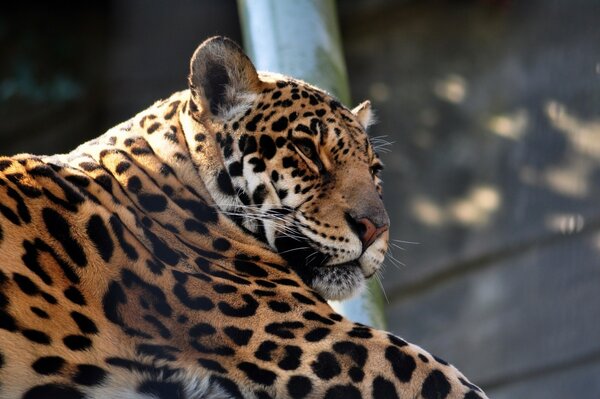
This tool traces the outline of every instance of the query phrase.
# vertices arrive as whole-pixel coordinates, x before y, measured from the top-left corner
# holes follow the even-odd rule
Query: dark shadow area
[[[0,153],[7,154],[25,152],[48,154],[70,150],[80,143],[97,136],[113,125],[129,118],[162,97],[186,88],[189,58],[198,44],[211,35],[225,35],[241,42],[241,36],[235,1],[196,1],[186,0],[177,2],[128,0],[127,1],[53,2],[30,1],[5,3],[0,8]]]
[[[2,153],[63,151],[101,132],[106,126],[104,109],[107,53],[110,6],[105,2],[14,2],[2,4],[0,14],[0,148]]]

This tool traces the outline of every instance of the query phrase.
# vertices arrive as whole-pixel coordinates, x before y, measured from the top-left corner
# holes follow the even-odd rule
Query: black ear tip
[[[205,73],[208,65],[209,64],[217,63],[222,64],[228,60],[232,60],[238,57],[242,58],[246,57],[241,47],[236,44],[233,40],[223,36],[213,36],[202,42],[195,50],[190,60],[190,70],[192,76],[198,73]]]
[[[234,49],[243,52],[241,48],[236,42],[229,38],[224,36],[214,36],[207,39],[201,43],[198,47],[197,51],[201,49],[219,48],[226,47],[230,49]]]
[[[225,36],[214,36],[205,40],[205,42],[214,42],[237,46],[239,47],[235,41]]]
[[[213,36],[202,42],[195,50],[191,58],[190,66],[193,74],[194,69],[202,69],[201,66],[204,62],[205,59],[211,58],[222,59],[225,54],[234,55],[245,57],[245,54],[243,50],[235,41],[223,36]]]

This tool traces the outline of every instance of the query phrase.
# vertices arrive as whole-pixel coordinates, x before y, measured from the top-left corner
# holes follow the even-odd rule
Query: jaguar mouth
[[[297,234],[277,237],[275,243],[278,253],[287,261],[289,266],[310,286],[328,300],[335,300],[346,299],[362,287],[366,279],[370,277],[366,275],[357,259],[352,261],[332,265],[327,263],[330,257],[316,249],[309,238]]]
[[[327,265],[331,257],[318,249],[311,239],[303,235],[299,232],[289,235],[284,235],[280,236],[275,239],[275,245],[278,252],[283,258],[287,260],[292,267],[301,267],[305,269],[315,270],[336,267],[340,267],[353,265],[359,267],[358,261],[353,261],[345,263],[341,263],[336,265]]]

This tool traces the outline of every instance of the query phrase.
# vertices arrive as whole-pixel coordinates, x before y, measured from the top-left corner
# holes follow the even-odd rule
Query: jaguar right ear
[[[259,91],[260,81],[255,67],[240,47],[230,39],[224,37],[216,36],[206,40],[198,47],[191,58],[190,67],[189,85],[194,101],[198,107],[201,114],[223,119],[229,115],[237,109],[247,106]]]
[[[370,101],[366,100],[357,106],[351,111],[357,118],[362,127],[366,130],[374,121],[373,113]]]

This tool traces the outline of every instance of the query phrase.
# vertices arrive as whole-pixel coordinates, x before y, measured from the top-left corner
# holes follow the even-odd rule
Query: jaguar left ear
[[[199,108],[202,115],[211,114],[215,117],[223,118],[238,107],[246,105],[252,100],[253,94],[259,93],[260,81],[256,69],[250,60],[239,46],[228,38],[216,36],[206,40],[195,51],[190,62],[190,68],[189,85],[194,101]]]
[[[365,130],[374,122],[373,113],[371,108],[371,104],[368,99],[357,106],[351,111],[357,118],[359,122]]]

